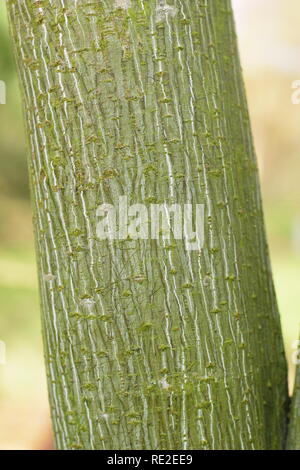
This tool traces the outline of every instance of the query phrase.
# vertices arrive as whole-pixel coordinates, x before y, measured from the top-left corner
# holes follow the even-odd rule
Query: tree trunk
[[[237,49],[230,0],[96,0],[92,2],[81,0],[12,0],[7,4],[22,89],[30,151],[29,164],[33,202],[47,372],[52,416],[57,447],[62,449],[283,449],[286,431],[286,367],[280,325],[265,236],[257,169]],[[127,196],[129,204],[188,204],[205,206],[204,243],[202,250],[189,251],[184,240],[149,239],[101,240],[97,236],[97,207],[105,202],[117,207],[120,196]]]

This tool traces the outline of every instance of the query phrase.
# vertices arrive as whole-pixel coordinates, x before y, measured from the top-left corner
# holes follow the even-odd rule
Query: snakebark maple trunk
[[[237,48],[230,0],[93,0],[10,0],[8,9],[23,97],[30,151],[29,163],[34,215],[46,362],[51,409],[57,448],[64,449],[276,449],[283,447],[286,433],[286,365],[265,235],[257,168]],[[129,203],[150,204],[205,204],[204,245],[201,251],[189,251],[184,240],[134,240],[100,240],[97,236],[97,207],[105,202],[117,207],[120,196],[127,196]]]

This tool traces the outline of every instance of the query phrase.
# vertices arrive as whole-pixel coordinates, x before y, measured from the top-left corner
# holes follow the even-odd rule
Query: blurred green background
[[[282,320],[286,349],[290,367],[290,385],[293,379],[294,367],[291,360],[292,344],[298,337],[299,329],[300,297],[297,290],[300,277],[300,194],[299,187],[300,165],[300,107],[291,103],[292,82],[300,78],[300,5],[298,0],[233,0],[253,130],[260,168],[266,220],[275,281]],[[0,106],[0,340],[5,341],[7,350],[6,365],[0,365],[0,449],[43,449],[51,447],[51,436],[43,360],[39,307],[26,162],[25,144],[20,99],[16,74],[8,33],[4,2],[0,2],[0,80],[5,81],[7,88],[7,104]]]

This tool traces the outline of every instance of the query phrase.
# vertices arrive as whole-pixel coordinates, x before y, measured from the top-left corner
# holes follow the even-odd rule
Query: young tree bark
[[[29,164],[33,202],[47,372],[52,416],[57,447],[64,449],[281,449],[285,442],[287,390],[285,357],[265,235],[257,169],[237,48],[230,0],[93,0],[11,0],[7,4],[22,90],[30,151]],[[129,203],[205,204],[205,237],[202,251],[188,251],[183,240],[98,240],[96,209],[102,203],[118,204],[118,198],[127,195]]]

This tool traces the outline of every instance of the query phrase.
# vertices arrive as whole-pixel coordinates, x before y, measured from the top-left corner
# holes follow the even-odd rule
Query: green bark
[[[46,362],[52,418],[57,447],[63,449],[277,449],[284,447],[287,395],[285,357],[265,235],[257,169],[237,48],[230,0],[176,0],[170,1],[134,0],[46,0],[12,0],[7,4],[22,90],[30,151],[29,165],[33,200]],[[128,240],[124,241],[98,241],[96,234],[96,209],[102,202],[117,204],[119,195],[127,195],[130,203],[188,203],[205,205],[205,243],[201,252],[187,251],[183,241]]]
[[[289,419],[289,423],[287,443],[287,450],[300,450],[300,366],[298,365],[296,373],[296,376],[293,396],[290,413]]]

